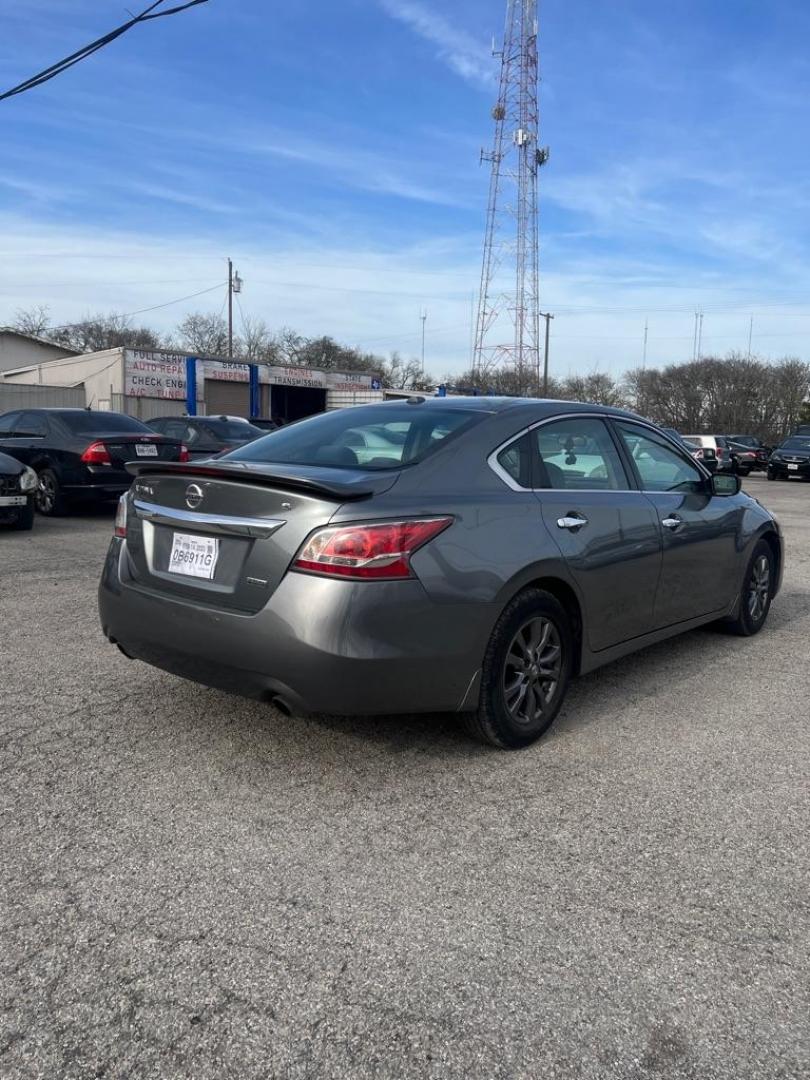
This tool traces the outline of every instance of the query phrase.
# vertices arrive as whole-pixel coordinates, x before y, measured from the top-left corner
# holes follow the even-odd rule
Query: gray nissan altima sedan
[[[638,416],[620,410],[576,403],[519,399],[413,399],[341,409],[286,427],[213,461],[184,464],[144,460],[128,466],[136,480],[121,501],[99,591],[103,633],[126,654],[195,681],[272,701],[283,711],[358,714],[459,711],[472,734],[501,748],[525,747],[546,731],[559,710],[571,677],[682,632],[720,619],[742,636],[760,631],[782,578],[783,544],[778,522],[758,502],[741,492],[737,476],[708,473],[681,445]]]

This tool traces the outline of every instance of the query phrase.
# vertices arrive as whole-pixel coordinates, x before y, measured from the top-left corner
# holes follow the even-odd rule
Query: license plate
[[[154,444],[135,444],[136,455],[140,457],[154,457],[158,456],[158,447]]]
[[[168,570],[172,573],[209,580],[213,579],[219,555],[219,539],[212,537],[206,537],[174,532]]]
[[[4,507],[25,506],[27,502],[27,497],[23,495],[21,496],[0,496],[0,507]]]
[[[789,471],[798,471],[799,467],[799,465],[794,463],[789,463],[787,467]]]

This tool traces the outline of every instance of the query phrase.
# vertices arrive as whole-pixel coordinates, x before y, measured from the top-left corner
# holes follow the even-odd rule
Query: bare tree
[[[228,347],[228,325],[224,318],[218,315],[196,312],[186,316],[177,328],[181,348],[195,355],[208,356],[226,356]]]
[[[396,352],[392,352],[389,359],[381,364],[383,385],[393,389],[411,390],[418,391],[432,390],[436,383],[435,379],[428,373],[423,372],[420,361],[415,358],[405,359]]]
[[[49,308],[41,304],[28,309],[18,309],[15,313],[12,327],[21,333],[41,337],[45,335],[50,324]]]

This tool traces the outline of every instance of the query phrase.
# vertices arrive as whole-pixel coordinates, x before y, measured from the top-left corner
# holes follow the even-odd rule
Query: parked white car
[[[718,471],[733,471],[734,465],[726,436],[704,435],[682,435],[684,441],[698,448],[709,449],[714,449],[716,457]]]

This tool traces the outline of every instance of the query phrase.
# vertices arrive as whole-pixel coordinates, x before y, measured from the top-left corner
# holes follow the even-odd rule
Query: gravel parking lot
[[[765,632],[747,641],[706,629],[654,648],[579,680],[550,736],[525,753],[504,754],[470,744],[447,717],[345,720],[284,718],[269,707],[210,691],[126,660],[102,639],[96,616],[96,583],[112,524],[108,511],[38,523],[33,534],[0,533],[0,641],[2,645],[0,961],[0,1074],[5,1078],[411,1077],[796,1078],[810,1075],[809,863],[810,668],[810,485],[769,483],[754,475],[745,486],[779,515],[789,544],[785,583]]]

